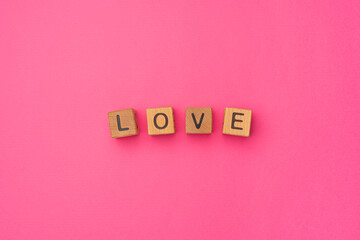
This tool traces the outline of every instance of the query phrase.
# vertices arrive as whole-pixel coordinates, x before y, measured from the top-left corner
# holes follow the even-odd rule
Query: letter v
[[[196,122],[196,119],[194,113],[192,113],[192,117],[195,125],[198,130],[200,128],[204,117],[204,113],[201,114],[203,115],[201,115],[199,123]]]

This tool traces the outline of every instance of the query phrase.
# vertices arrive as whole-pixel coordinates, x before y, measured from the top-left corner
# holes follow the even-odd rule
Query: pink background
[[[255,1],[187,1],[104,0],[94,1],[4,1],[0,2],[0,135],[0,240],[47,239],[147,239],[184,240],[257,239],[360,239],[360,130],[359,126],[360,30],[360,1],[265,0]],[[248,138],[221,135],[223,111],[226,106],[253,109],[252,135]],[[131,107],[137,110],[140,135],[123,139],[111,139],[106,112]],[[167,136],[147,136],[145,108],[174,106],[176,134]],[[214,131],[212,135],[185,135],[185,107],[212,106],[214,115]]]

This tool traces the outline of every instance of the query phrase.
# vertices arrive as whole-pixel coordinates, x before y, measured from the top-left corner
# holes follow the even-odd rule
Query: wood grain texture
[[[124,109],[126,110],[122,110],[110,112],[108,114],[110,129],[111,133],[111,137],[115,138],[119,138],[129,136],[137,135],[138,133],[138,128],[136,120],[135,110],[133,109]]]
[[[148,134],[153,135],[174,134],[175,132],[174,120],[173,109],[172,107],[165,107],[161,108],[152,108],[146,109],[147,116]]]
[[[250,131],[251,121],[252,112],[251,110],[235,108],[231,108],[227,107],[225,110],[223,124],[223,134],[233,135],[240,136],[248,137],[250,135]]]
[[[212,132],[212,108],[210,107],[190,107],[186,108],[186,133],[189,134],[211,134]]]

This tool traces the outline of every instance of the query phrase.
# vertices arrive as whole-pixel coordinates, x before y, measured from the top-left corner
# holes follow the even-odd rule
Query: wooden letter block
[[[108,113],[109,123],[110,125],[111,135],[113,138],[117,138],[129,136],[136,135],[138,134],[138,130],[135,113],[134,109],[127,109],[123,110],[115,111]]]
[[[150,135],[174,134],[175,132],[174,121],[173,108],[171,107],[165,107],[163,108],[151,108],[146,110],[147,115],[148,133]]]
[[[192,108],[186,108],[186,133],[189,134],[211,134],[212,132],[212,108],[210,107],[196,107]]]
[[[250,133],[251,118],[252,112],[251,110],[242,109],[234,108],[225,108],[225,111],[223,123],[223,134],[235,135],[240,136],[248,137]]]

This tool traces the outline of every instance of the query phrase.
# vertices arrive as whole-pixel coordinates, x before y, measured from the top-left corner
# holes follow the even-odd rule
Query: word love
[[[250,133],[250,128],[252,111],[250,110],[234,108],[225,108],[222,133],[232,135],[248,137]],[[127,109],[123,110],[115,111],[108,113],[111,135],[113,138],[117,138],[135,135],[138,135],[138,128],[134,109]],[[162,108],[151,108],[146,110],[147,117],[148,133],[150,135],[174,134],[175,132],[174,116],[172,107],[166,107]],[[193,107],[191,108],[186,108],[186,134],[212,134],[212,107]]]

